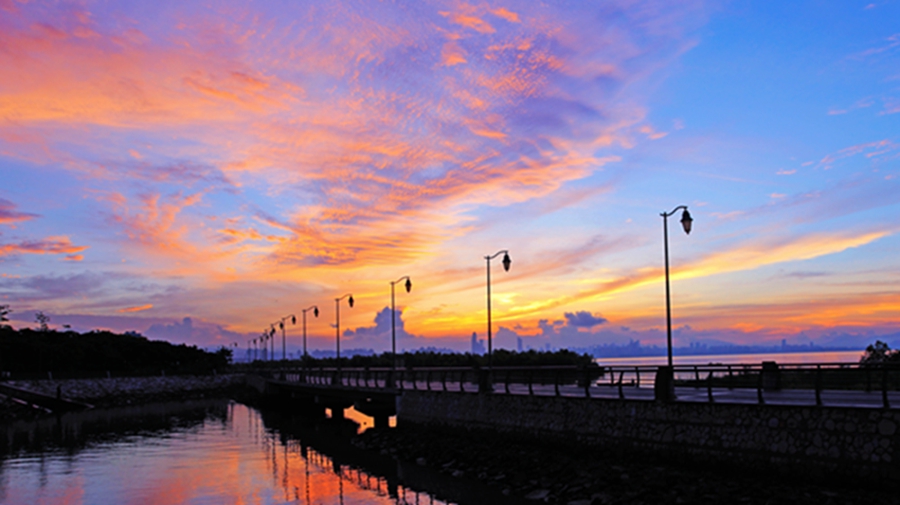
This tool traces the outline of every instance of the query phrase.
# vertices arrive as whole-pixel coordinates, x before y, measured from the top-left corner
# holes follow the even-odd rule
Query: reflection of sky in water
[[[227,420],[207,418],[202,424],[91,445],[83,450],[68,453],[64,450],[16,456],[6,460],[0,468],[0,504],[163,504],[236,503],[361,504],[404,503],[404,495],[410,503],[416,503],[416,493],[400,486],[397,499],[390,497],[386,480],[345,465],[340,466],[340,479],[332,459],[308,447],[303,449],[298,439],[282,442],[277,433],[266,431],[258,411],[239,404],[228,406]],[[421,494],[424,503],[445,503]]]

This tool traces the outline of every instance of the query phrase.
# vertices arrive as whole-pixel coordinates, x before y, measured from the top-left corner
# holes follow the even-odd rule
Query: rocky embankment
[[[138,403],[205,398],[227,395],[244,387],[244,376],[240,374],[228,374],[226,375],[198,376],[142,377],[54,380],[37,380],[7,381],[3,384],[54,397],[58,395],[65,399],[87,403],[99,407],[129,405]],[[9,418],[33,417],[42,413],[37,409],[24,406],[8,398],[3,398],[0,402],[0,417]]]
[[[652,455],[605,451],[597,448],[527,440],[486,432],[406,426],[384,431],[368,430],[354,440],[357,446],[437,469],[453,476],[475,478],[499,489],[504,494],[521,497],[536,503],[554,503],[574,505],[651,504],[817,504],[898,504],[900,499],[889,482],[880,488],[847,482],[834,485],[818,482],[796,482],[766,471],[754,472],[700,466],[678,461],[667,461]]]

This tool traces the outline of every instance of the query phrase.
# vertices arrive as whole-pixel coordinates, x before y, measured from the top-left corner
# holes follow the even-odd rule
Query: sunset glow
[[[467,349],[472,332],[486,336],[485,256],[508,248],[512,269],[492,263],[494,335],[498,346],[583,346],[639,340],[648,345],[666,341],[661,213],[686,204],[695,220],[689,236],[682,232],[676,215],[668,220],[676,346],[707,340],[747,343],[871,343],[876,338],[900,341],[900,26],[900,3],[659,2],[258,2],[57,3],[0,0],[0,304],[11,305],[14,326],[33,326],[37,310],[79,331],[106,328],[208,347],[246,343],[289,313],[299,320],[286,328],[291,351],[301,346],[300,311],[316,303],[322,314],[307,319],[311,348],[333,348],[334,299],[351,292],[357,304],[341,310],[342,348],[390,349],[390,281],[408,274],[414,288],[397,292],[400,349],[434,346]]]

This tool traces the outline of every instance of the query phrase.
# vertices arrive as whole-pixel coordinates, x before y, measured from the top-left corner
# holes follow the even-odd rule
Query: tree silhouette
[[[0,305],[0,328],[8,326],[8,325],[2,324],[9,321],[8,317],[12,310],[9,305]]]
[[[50,317],[46,315],[41,311],[38,311],[35,315],[35,321],[40,324],[40,328],[39,328],[41,332],[45,332],[49,331],[48,323],[50,322]]]
[[[879,340],[877,340],[874,344],[870,344],[866,349],[864,354],[860,361],[863,364],[868,364],[890,362],[900,362],[900,351],[891,349],[889,345]]]

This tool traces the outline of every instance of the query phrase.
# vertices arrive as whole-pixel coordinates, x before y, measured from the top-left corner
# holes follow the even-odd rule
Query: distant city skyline
[[[131,330],[155,338],[207,347],[240,347],[285,316],[317,303],[322,314],[307,319],[310,348],[325,351],[334,347],[334,298],[352,292],[357,305],[341,312],[342,348],[390,349],[390,281],[408,274],[416,287],[397,296],[398,348],[471,348],[471,335],[486,339],[485,256],[508,248],[513,266],[492,270],[494,346],[510,349],[535,345],[578,348],[641,342],[648,347],[666,345],[661,213],[686,204],[695,220],[689,236],[669,222],[675,348],[712,340],[738,345],[864,345],[900,334],[900,198],[900,2],[691,2],[526,3],[522,2],[388,4],[354,1],[305,4],[162,1],[149,10],[142,4],[0,2],[0,303],[11,305],[13,326],[34,326],[34,313],[44,312],[53,328]],[[286,326],[290,350],[300,347],[300,323]]]

